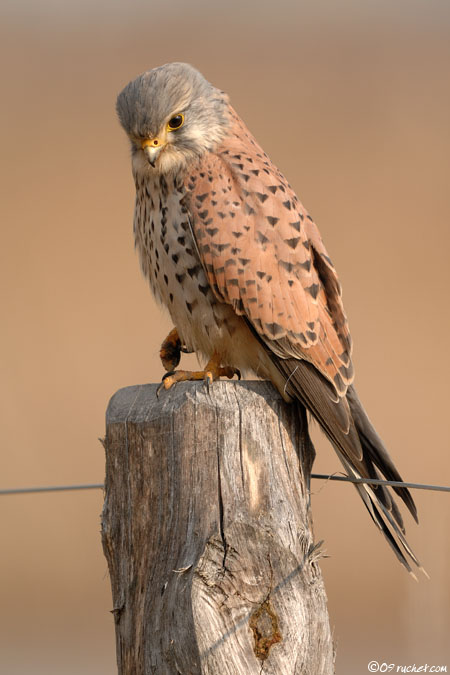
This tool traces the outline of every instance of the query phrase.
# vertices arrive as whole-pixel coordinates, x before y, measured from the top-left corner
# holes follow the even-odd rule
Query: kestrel
[[[136,188],[134,234],[142,269],[157,300],[167,308],[175,327],[161,347],[161,359],[168,372],[162,382],[166,388],[181,380],[206,378],[209,382],[221,376],[234,377],[241,369],[271,381],[286,401],[298,400],[312,413],[333,445],[349,477],[402,480],[383,443],[370,422],[353,385],[352,344],[337,274],[314,222],[280,171],[270,160],[230,104],[228,96],[213,86],[193,66],[173,62],[144,73],[128,84],[118,96],[117,111],[121,123],[131,142],[132,170]],[[411,563],[421,567],[405,538],[402,517],[389,488],[358,483],[356,487],[368,511],[405,567],[411,572]],[[195,351],[208,362],[203,372],[173,371],[179,364],[180,351]],[[393,488],[417,522],[417,509],[407,487]]]

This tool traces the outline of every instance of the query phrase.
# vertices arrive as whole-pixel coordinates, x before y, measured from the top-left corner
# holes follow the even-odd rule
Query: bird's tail
[[[403,481],[380,438],[371,423],[361,403],[353,386],[349,387],[345,396],[338,397],[334,388],[308,361],[293,359],[280,359],[275,357],[271,358],[278,371],[284,376],[285,385],[282,393],[298,400],[312,413],[332,443],[349,477],[361,479],[384,479],[396,481]],[[381,485],[355,483],[355,487],[374,521],[385,537],[399,560],[414,577],[412,568],[416,566],[426,574],[418,559],[406,540],[403,520],[391,488]],[[393,490],[403,501],[413,517],[418,523],[416,507],[408,488],[396,485]]]
[[[370,421],[361,403],[353,386],[349,386],[346,396],[352,419],[358,435],[363,454],[362,463],[366,471],[360,472],[367,475],[359,475],[358,467],[353,466],[338,450],[339,456],[349,476],[357,478],[371,478],[402,482],[402,478],[395,466],[382,441]],[[398,558],[411,574],[415,577],[411,567],[411,562],[428,576],[405,538],[405,529],[401,513],[389,488],[385,486],[377,486],[360,483],[355,483],[356,488],[374,521],[383,533]],[[416,505],[407,487],[393,486],[393,490],[403,501],[416,522],[418,522]]]

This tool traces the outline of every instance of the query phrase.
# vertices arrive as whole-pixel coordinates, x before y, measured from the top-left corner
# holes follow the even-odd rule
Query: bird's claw
[[[226,378],[231,379],[236,375],[240,381],[241,379],[241,373],[239,369],[228,366],[205,370],[204,379],[204,383],[206,388],[209,394],[209,388],[212,383],[216,380],[220,379],[220,377],[228,377]]]
[[[169,377],[174,375],[177,371],[173,370],[172,371],[166,372],[163,376],[159,385],[156,391],[156,395],[158,398],[160,394],[162,389],[167,389],[176,384],[176,380],[168,386],[166,386],[165,381]]]
[[[160,384],[157,389],[156,394],[158,398],[163,388],[167,390],[173,387],[177,382],[188,381],[198,381],[203,380],[205,386],[209,394],[209,387],[213,382],[221,377],[226,377],[231,379],[236,375],[240,381],[241,375],[239,369],[228,366],[223,367],[217,366],[212,367],[208,364],[204,371],[194,371],[172,370],[164,374]]]

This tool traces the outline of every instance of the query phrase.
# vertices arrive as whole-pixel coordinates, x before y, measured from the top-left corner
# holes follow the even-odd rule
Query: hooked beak
[[[151,139],[147,139],[142,142],[142,148],[145,154],[150,165],[154,168],[157,159],[161,151],[165,144],[162,140],[157,137]]]

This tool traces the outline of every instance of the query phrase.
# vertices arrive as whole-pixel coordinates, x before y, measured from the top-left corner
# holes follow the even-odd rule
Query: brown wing
[[[191,193],[190,209],[199,250],[213,289],[220,300],[232,304],[238,314],[245,315],[272,351],[281,358],[295,357],[310,361],[334,386],[342,396],[353,379],[351,359],[351,341],[341,299],[341,291],[336,273],[315,225],[286,180],[255,141],[239,118],[232,112],[234,123],[233,131],[218,151],[205,157],[196,173],[188,178],[187,185]]]

